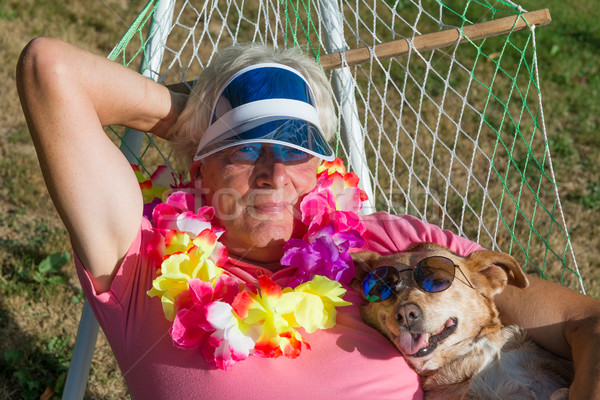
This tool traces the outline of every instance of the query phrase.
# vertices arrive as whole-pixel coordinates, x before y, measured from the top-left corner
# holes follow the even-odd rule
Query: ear
[[[355,279],[362,281],[366,275],[374,269],[375,262],[381,257],[378,253],[370,251],[364,251],[360,252],[352,253],[351,256],[354,262],[356,273]]]
[[[202,179],[202,173],[201,168],[203,164],[202,160],[196,160],[198,161],[194,161],[190,167],[190,178],[191,180]]]
[[[481,250],[472,253],[465,259],[468,266],[473,272],[477,272],[484,276],[488,281],[492,290],[492,295],[495,295],[503,291],[506,286],[509,282],[520,288],[526,288],[529,284],[527,277],[515,259],[511,256],[505,253],[485,250]]]

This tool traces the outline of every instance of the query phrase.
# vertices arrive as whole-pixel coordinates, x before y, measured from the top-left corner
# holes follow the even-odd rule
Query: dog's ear
[[[378,253],[371,251],[361,251],[363,252],[352,253],[351,256],[354,262],[356,273],[355,279],[362,281],[367,274],[373,270],[376,260],[382,257]]]
[[[485,250],[481,250],[472,253],[465,259],[470,269],[483,275],[490,283],[492,290],[492,295],[495,295],[503,291],[506,286],[509,282],[520,288],[528,288],[529,282],[526,275],[517,262],[513,257],[505,253]]]

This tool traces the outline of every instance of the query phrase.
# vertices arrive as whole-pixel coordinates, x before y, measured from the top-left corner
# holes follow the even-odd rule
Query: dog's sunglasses
[[[412,276],[418,287],[425,292],[432,293],[436,293],[441,292],[447,289],[452,285],[455,275],[455,270],[459,269],[469,286],[473,287],[458,265],[455,265],[452,260],[445,257],[437,256],[432,256],[419,261],[414,268],[410,268],[401,270],[391,266],[385,266],[379,267],[367,274],[363,281],[363,292],[366,299],[371,302],[383,301],[410,284],[410,279],[407,279],[410,275],[405,272],[412,271]]]

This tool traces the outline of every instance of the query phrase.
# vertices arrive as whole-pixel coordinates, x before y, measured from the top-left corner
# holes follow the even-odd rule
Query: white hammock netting
[[[150,78],[167,83],[192,81],[220,49],[232,44],[252,41],[278,47],[298,46],[319,61],[336,52],[378,45],[407,38],[405,54],[386,59],[374,50],[364,52],[366,61],[350,66],[350,57],[341,56],[341,66],[330,71],[340,117],[336,151],[360,177],[371,199],[366,211],[385,211],[411,214],[478,242],[484,247],[511,253],[527,271],[538,270],[543,276],[579,290],[584,290],[565,223],[551,161],[543,117],[537,71],[535,32],[528,14],[515,4],[503,0],[490,3],[486,1],[336,0],[189,1],[151,0],[109,57],[138,70]],[[168,146],[148,136],[114,129],[136,156],[131,158],[148,170],[171,161]],[[418,49],[421,35],[453,29],[463,32],[462,43],[452,39],[450,46],[434,49]],[[504,33],[492,37],[475,39],[466,32],[480,22],[497,20],[512,17]]]

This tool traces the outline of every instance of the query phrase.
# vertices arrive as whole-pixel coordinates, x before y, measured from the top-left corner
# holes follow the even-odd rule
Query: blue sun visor
[[[201,159],[229,147],[252,143],[267,143],[278,144],[294,148],[328,161],[334,160],[334,152],[325,139],[320,126],[316,104],[312,90],[302,75],[290,67],[273,63],[252,65],[237,72],[223,87],[212,109],[211,123],[201,138],[194,161]]]

